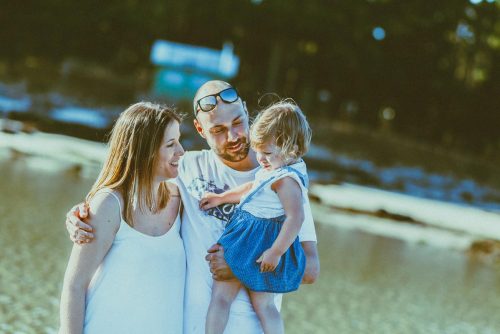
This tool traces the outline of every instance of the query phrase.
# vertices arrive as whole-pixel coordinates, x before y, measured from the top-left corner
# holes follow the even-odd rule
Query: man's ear
[[[201,125],[197,119],[195,118],[193,121],[195,128],[198,133],[202,138],[206,138],[203,132],[203,129]]]

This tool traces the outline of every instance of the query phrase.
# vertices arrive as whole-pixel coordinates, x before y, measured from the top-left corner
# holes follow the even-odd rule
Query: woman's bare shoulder
[[[121,219],[121,208],[123,204],[123,198],[119,192],[115,190],[106,189],[102,189],[97,192],[92,197],[89,202],[90,212],[90,216],[93,221],[108,221],[114,223],[119,223]]]

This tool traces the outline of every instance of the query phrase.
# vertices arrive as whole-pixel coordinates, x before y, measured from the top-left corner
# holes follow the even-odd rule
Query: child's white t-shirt
[[[256,217],[267,218],[279,217],[285,214],[282,204],[276,192],[272,188],[273,183],[285,177],[290,177],[295,180],[301,189],[303,210],[304,210],[305,221],[312,222],[313,218],[309,202],[307,184],[308,181],[306,163],[302,160],[288,167],[296,171],[285,168],[281,168],[276,170],[269,170],[261,169],[256,173],[254,183],[252,188],[247,194],[243,196],[240,203],[243,203],[249,195],[263,183],[267,183],[257,193],[253,194],[251,200],[240,207]],[[316,240],[314,225],[309,225],[301,229],[299,237],[300,241],[309,240]],[[273,180],[266,182],[269,179]]]
[[[199,210],[199,201],[204,192],[212,192],[219,193],[254,180],[255,174],[260,168],[248,171],[237,171],[227,166],[210,150],[187,152],[180,161],[177,181],[184,206],[181,231],[186,253],[187,266],[184,308],[184,334],[205,333],[205,320],[211,296],[212,278],[206,259],[207,249],[217,242],[236,204],[227,204],[205,211]],[[260,323],[253,309],[246,291],[242,289],[231,306],[230,317],[225,332],[227,334],[253,334],[262,332]],[[299,236],[300,241],[316,241],[316,235],[310,209],[305,214],[305,220],[302,226]],[[278,309],[281,305],[281,295],[277,295],[276,302]]]

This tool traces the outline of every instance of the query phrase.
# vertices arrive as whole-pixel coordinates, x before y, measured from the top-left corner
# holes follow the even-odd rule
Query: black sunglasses
[[[198,109],[205,112],[209,112],[215,108],[217,104],[217,97],[220,97],[221,100],[226,103],[232,103],[238,100],[239,96],[238,93],[234,87],[230,87],[219,92],[215,94],[205,96],[199,99],[196,103],[197,107],[195,111],[195,116],[197,115]]]

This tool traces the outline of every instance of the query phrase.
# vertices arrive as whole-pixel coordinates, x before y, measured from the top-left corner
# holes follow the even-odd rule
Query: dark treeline
[[[461,147],[484,154],[492,154],[500,149],[500,3],[486,0],[474,5],[468,0],[425,1],[421,0],[371,0],[367,1],[339,0],[219,0],[215,1],[117,0],[100,1],[92,0],[71,1],[61,0],[23,1],[3,1],[0,8],[0,58],[8,62],[21,61],[27,57],[37,57],[57,62],[71,57],[100,63],[117,71],[125,71],[149,66],[149,51],[154,40],[163,39],[220,49],[224,41],[232,41],[241,60],[240,72],[234,82],[249,99],[266,92],[275,92],[282,96],[292,96],[305,107],[307,113],[321,119],[337,119],[376,127],[390,124],[391,129],[447,146]]]

